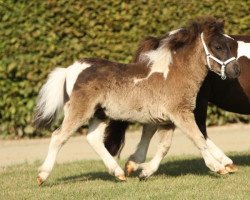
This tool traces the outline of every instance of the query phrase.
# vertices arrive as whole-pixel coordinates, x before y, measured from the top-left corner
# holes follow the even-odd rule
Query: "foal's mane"
[[[180,29],[175,33],[171,35],[167,34],[162,37],[156,38],[158,37],[153,37],[151,36],[146,38],[141,42],[140,43],[136,51],[135,56],[133,62],[138,62],[139,60],[140,55],[148,51],[154,50],[161,46],[165,45],[169,46],[168,47],[171,51],[175,51],[178,49],[190,44],[203,32],[206,39],[208,39],[216,34],[223,33],[224,24],[224,20],[218,20],[212,17],[201,17],[194,21],[190,21],[187,27],[184,27]]]

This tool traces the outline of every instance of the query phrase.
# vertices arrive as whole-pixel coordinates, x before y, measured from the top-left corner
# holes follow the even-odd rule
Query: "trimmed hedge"
[[[127,63],[131,61],[138,42],[147,35],[154,35],[158,36],[182,26],[189,20],[204,15],[211,15],[224,18],[226,22],[226,31],[232,34],[250,34],[249,0],[225,0],[215,1],[211,0],[199,1],[148,0],[134,1],[104,0],[100,1],[96,0],[71,1],[65,0],[39,0],[35,1],[17,0],[0,1],[0,116],[0,133],[1,137],[26,136],[35,136],[45,133],[37,132],[30,126],[36,97],[49,72],[57,66],[67,66],[77,59],[85,57],[100,57]],[[214,107],[210,107],[208,124],[222,124],[226,122],[249,121],[249,117],[242,116],[226,113]]]

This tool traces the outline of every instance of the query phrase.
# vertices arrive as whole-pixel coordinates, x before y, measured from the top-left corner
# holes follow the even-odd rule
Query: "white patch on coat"
[[[240,57],[245,56],[250,59],[250,43],[246,43],[242,41],[237,41],[238,45],[237,58],[238,59]]]
[[[134,84],[136,84],[140,82],[149,78],[154,72],[162,73],[164,78],[166,79],[169,71],[169,66],[172,62],[172,55],[170,49],[164,45],[160,47],[155,50],[152,50],[145,53],[140,56],[140,61],[142,62],[144,61],[148,61],[148,68],[149,66],[151,70],[149,73],[147,77],[140,79],[134,79]]]
[[[91,66],[90,64],[86,63],[81,63],[77,61],[76,62],[67,68],[66,85],[66,91],[69,97],[71,95],[74,85],[80,73],[87,68]]]

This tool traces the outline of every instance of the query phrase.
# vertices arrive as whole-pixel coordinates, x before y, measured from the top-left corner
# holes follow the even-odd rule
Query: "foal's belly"
[[[139,103],[138,102],[134,103],[134,104],[128,101],[121,101],[117,100],[119,101],[107,101],[110,103],[105,103],[104,106],[104,111],[107,116],[112,119],[126,121],[144,123],[145,123],[168,124],[170,121],[166,107],[158,101],[159,104],[154,103],[150,104],[143,102],[143,101]]]

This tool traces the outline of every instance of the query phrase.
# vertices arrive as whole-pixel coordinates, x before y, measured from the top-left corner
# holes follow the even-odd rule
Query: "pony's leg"
[[[224,154],[222,150],[218,147],[208,138],[206,140],[207,147],[208,145],[209,150],[215,159],[216,159],[225,166],[226,170],[229,172],[235,172],[239,169],[235,166],[237,165],[234,165],[232,160]]]
[[[210,86],[206,80],[202,86],[202,88],[198,94],[196,103],[196,107],[194,111],[195,117],[196,122],[200,130],[204,136],[206,140],[206,143],[209,149],[209,150],[215,159],[216,159],[223,164],[226,168],[228,172],[235,172],[238,170],[237,169],[236,165],[234,165],[232,160],[225,155],[212,141],[208,138],[206,126],[207,111],[208,101],[207,94],[209,94],[210,90]]]
[[[150,141],[152,137],[155,133],[157,129],[157,127],[153,125],[144,125],[140,141],[138,145],[137,146],[136,150],[129,158],[125,165],[125,168],[126,176],[130,176],[131,174],[132,173],[138,169],[140,163],[144,162],[146,158],[146,156],[148,149]]]
[[[139,164],[139,168],[142,169],[142,170],[139,176],[140,180],[145,179],[152,175],[155,171],[156,172],[159,167],[160,163],[165,156],[168,152],[172,141],[173,132],[175,128],[175,126],[174,125],[170,125],[166,127],[159,127],[157,131],[161,136],[160,142],[158,146],[157,151],[152,160],[146,163]]]
[[[49,146],[47,157],[42,165],[39,169],[39,173],[37,179],[39,185],[41,185],[48,177],[54,166],[58,152],[63,145],[69,138],[82,124],[82,119],[78,117],[78,118],[74,116],[74,113],[69,113],[69,102],[65,104],[64,109],[65,116],[63,122],[61,126],[61,128],[59,128],[52,133],[51,140]]]
[[[105,147],[104,142],[105,130],[107,126],[107,122],[102,121],[96,118],[92,119],[89,126],[88,136],[87,134],[87,140],[92,147],[101,158],[108,169],[110,174],[113,175],[115,175],[118,179],[122,181],[126,180],[124,173],[124,172],[121,168],[116,161],[107,150]]]
[[[203,135],[200,131],[198,127],[195,122],[194,116],[191,113],[185,112],[182,113],[178,115],[175,115],[171,117],[175,125],[181,129],[194,143],[198,148],[199,149],[207,167],[212,171],[216,172],[220,174],[224,174],[228,173],[224,165],[223,165],[215,159],[209,150],[208,146],[205,139]]]

